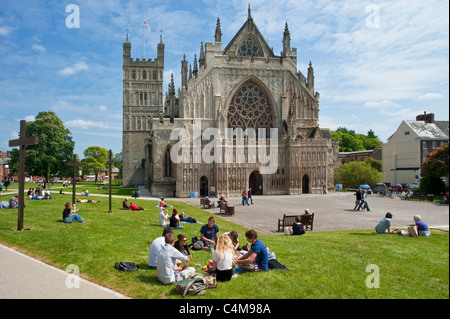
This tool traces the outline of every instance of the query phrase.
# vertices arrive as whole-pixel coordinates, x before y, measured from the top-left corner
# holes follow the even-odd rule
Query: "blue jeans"
[[[72,223],[74,219],[78,221],[78,222],[82,222],[84,221],[78,214],[72,213],[74,214],[71,214],[68,218],[64,219],[64,223]]]
[[[363,200],[361,200],[361,202],[357,209],[358,210],[365,204],[366,204],[367,210],[368,211],[370,211],[367,201]]]
[[[242,198],[242,204],[243,206],[245,202],[248,206],[249,205],[248,202],[248,198],[244,196]]]

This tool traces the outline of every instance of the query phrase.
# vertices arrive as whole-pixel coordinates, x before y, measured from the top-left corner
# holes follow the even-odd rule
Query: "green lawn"
[[[447,232],[433,231],[431,238],[413,238],[394,235],[376,235],[372,229],[329,232],[309,232],[303,236],[261,235],[260,239],[276,253],[278,261],[287,266],[289,271],[270,271],[263,273],[244,273],[227,283],[219,283],[217,289],[207,291],[205,296],[188,297],[197,299],[212,298],[266,299],[271,298],[359,299],[412,298],[449,298],[449,236]],[[134,298],[182,298],[172,286],[160,285],[155,272],[147,267],[149,242],[162,234],[162,228],[158,226],[158,212],[155,201],[137,200],[138,205],[144,207],[145,211],[120,211],[122,199],[112,199],[113,214],[108,214],[108,197],[90,197],[102,201],[98,203],[79,203],[80,213],[87,223],[66,224],[57,222],[62,216],[64,203],[71,200],[70,190],[66,189],[66,195],[54,194],[55,200],[40,201],[36,200],[26,200],[24,227],[32,230],[19,232],[14,230],[17,226],[17,210],[0,209],[0,242],[62,269],[71,264],[78,264],[82,277]],[[202,222],[206,222],[211,214],[193,206],[169,200],[169,204]],[[221,232],[236,230],[243,244],[247,229],[215,216]],[[366,278],[373,273],[365,271],[370,264],[379,268],[379,288],[366,288]],[[137,263],[140,267],[138,272],[122,273],[114,269],[114,262],[128,261]],[[191,265],[199,269],[195,264],[206,265],[212,253],[194,250]],[[176,230],[175,234],[184,233],[189,239],[198,235],[201,225],[183,223],[184,230]],[[0,201],[10,200],[11,195],[2,195]],[[254,292],[249,294],[249,286]]]

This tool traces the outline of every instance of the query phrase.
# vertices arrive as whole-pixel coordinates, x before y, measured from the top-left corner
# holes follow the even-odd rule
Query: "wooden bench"
[[[314,212],[313,214],[295,215],[288,215],[284,214],[282,219],[278,219],[278,231],[280,231],[284,232],[284,228],[287,227],[292,227],[293,223],[297,222],[296,221],[296,217],[300,216],[300,221],[304,226],[305,231],[309,229],[311,232],[313,229]]]
[[[314,217],[314,213],[310,214],[306,214],[300,215],[301,221],[299,221],[303,224],[305,231],[309,229],[311,231],[313,231],[313,225]]]
[[[417,192],[413,192],[413,196],[409,198],[419,199],[420,201],[424,201],[426,197],[425,193],[419,192],[415,191]]]
[[[233,206],[227,206],[225,203],[221,202],[220,205],[220,213],[224,212],[226,215],[233,216],[235,212],[235,207]]]

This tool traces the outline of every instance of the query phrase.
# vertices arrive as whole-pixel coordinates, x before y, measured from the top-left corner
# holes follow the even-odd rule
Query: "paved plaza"
[[[314,232],[324,231],[362,229],[373,229],[379,221],[388,212],[393,213],[392,228],[402,228],[414,223],[413,215],[421,215],[423,220],[431,227],[448,230],[449,220],[449,206],[445,204],[433,203],[425,201],[405,201],[397,197],[392,198],[375,195],[368,195],[368,202],[370,211],[354,211],[355,197],[351,192],[330,192],[326,195],[318,194],[313,194],[269,196],[253,196],[253,205],[243,207],[241,198],[228,198],[229,202],[235,206],[236,212],[234,216],[228,216],[219,213],[219,208],[207,210],[236,223],[249,228],[254,228],[261,233],[272,234],[277,233],[277,221],[285,214],[291,215],[300,214],[307,208],[314,214]],[[200,207],[200,200],[196,198],[174,199],[166,197],[166,201],[182,201]]]

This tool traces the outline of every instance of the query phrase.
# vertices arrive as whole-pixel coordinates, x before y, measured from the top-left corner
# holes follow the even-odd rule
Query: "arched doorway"
[[[199,193],[200,197],[210,196],[209,195],[208,180],[206,176],[202,176],[200,179],[200,191]]]
[[[302,178],[302,192],[303,194],[310,193],[309,184],[309,176],[306,174],[304,174]]]
[[[262,175],[258,172],[260,171],[254,171],[250,174],[249,181],[249,186],[252,190],[252,195],[263,195],[263,180]]]

